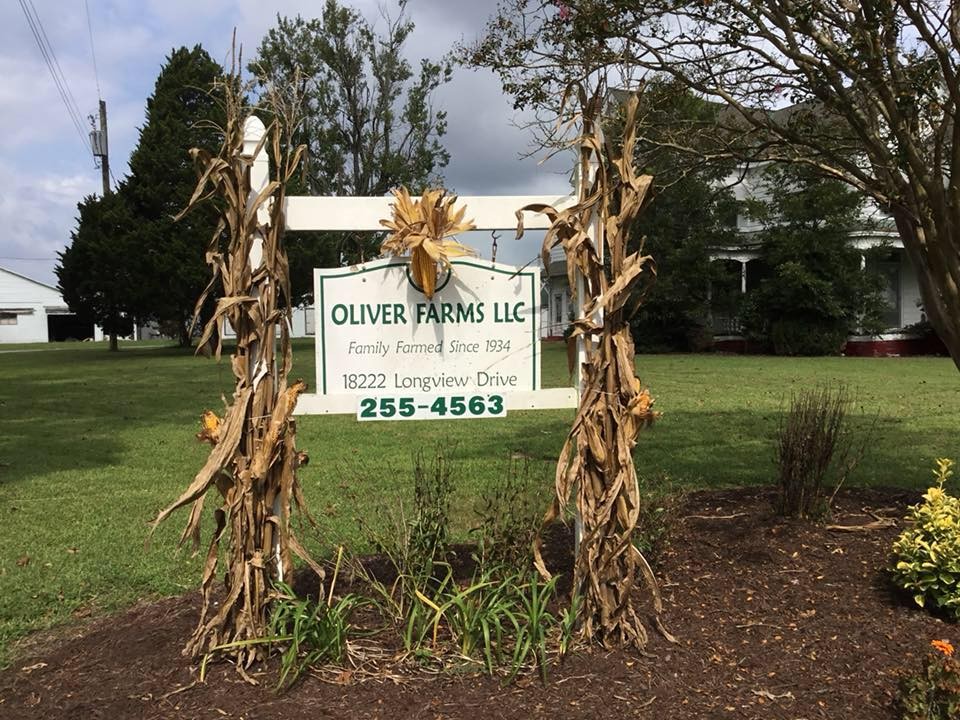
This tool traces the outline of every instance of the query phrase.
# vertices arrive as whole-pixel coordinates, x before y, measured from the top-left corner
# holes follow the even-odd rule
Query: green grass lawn
[[[173,550],[185,515],[175,516],[145,548],[148,521],[186,486],[203,463],[208,448],[193,438],[201,410],[222,407],[220,396],[233,388],[229,367],[162,344],[124,344],[120,353],[107,353],[104,344],[0,346],[0,664],[13,638],[78,616],[113,611],[140,598],[178,593],[199,585],[200,560]],[[636,455],[640,475],[664,475],[688,487],[767,483],[772,475],[773,438],[783,402],[793,391],[833,380],[847,383],[857,398],[853,426],[861,430],[877,419],[866,456],[852,482],[922,488],[935,456],[959,457],[960,375],[947,359],[793,359],[703,355],[639,356],[638,372],[653,391],[664,417],[641,436]],[[300,475],[321,530],[310,542],[321,554],[340,541],[360,546],[357,517],[376,518],[376,510],[409,494],[412,452],[442,446],[455,463],[459,531],[465,534],[479,489],[502,472],[511,453],[541,460],[545,490],[573,411],[513,412],[504,420],[356,423],[352,417],[304,417],[299,420],[298,445],[312,456]],[[546,387],[566,384],[565,355],[560,345],[545,348],[543,368]],[[296,343],[295,373],[314,381],[312,342]]]

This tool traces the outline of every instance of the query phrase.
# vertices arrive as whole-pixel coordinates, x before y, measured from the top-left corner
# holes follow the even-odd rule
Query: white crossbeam
[[[286,199],[285,211],[287,229],[291,231],[383,231],[380,220],[392,217],[390,205],[394,200],[393,196],[375,197],[327,197],[291,196]],[[532,196],[460,196],[458,204],[466,204],[467,210],[466,219],[471,219],[479,230],[511,229],[517,226],[516,210],[529,204],[548,204],[560,209],[573,205],[576,199],[572,196],[541,195]],[[524,226],[528,229],[546,229],[551,224],[544,214],[524,213]]]

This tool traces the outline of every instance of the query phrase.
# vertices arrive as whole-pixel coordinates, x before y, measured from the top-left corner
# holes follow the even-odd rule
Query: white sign
[[[540,390],[539,306],[540,284],[539,268],[519,268],[475,259],[454,259],[452,272],[447,270],[437,280],[437,288],[431,301],[413,284],[406,258],[390,258],[347,268],[315,269],[317,394],[399,398],[415,395],[471,396]]]

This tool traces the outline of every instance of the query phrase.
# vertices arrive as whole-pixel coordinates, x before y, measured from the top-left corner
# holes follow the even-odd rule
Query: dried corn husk
[[[642,575],[652,595],[656,626],[663,630],[658,617],[662,606],[657,583],[647,562],[632,542],[639,516],[641,498],[632,454],[640,430],[654,420],[653,399],[637,378],[629,320],[642,298],[637,283],[656,274],[651,256],[626,252],[630,225],[647,201],[652,177],[635,175],[633,164],[636,114],[640,98],[632,96],[624,107],[623,143],[618,147],[604,140],[597,121],[605,97],[602,86],[589,98],[581,87],[576,90],[580,102],[579,177],[588,178],[591,162],[598,167],[593,181],[580,183],[578,203],[561,211],[546,205],[530,205],[518,211],[518,237],[523,234],[523,212],[544,212],[552,221],[541,249],[546,263],[551,249],[561,245],[566,255],[570,287],[577,287],[577,276],[583,277],[583,316],[575,321],[573,337],[582,337],[586,357],[581,369],[581,398],[577,416],[561,450],[556,475],[556,497],[544,521],[557,519],[572,499],[582,520],[583,531],[574,569],[574,592],[582,595],[581,611],[584,635],[608,646],[627,643],[643,648],[648,636],[635,609],[633,591],[638,573]],[[538,569],[548,577],[537,542],[534,555]],[[598,236],[592,239],[590,231],[595,222]],[[606,264],[601,258],[600,247],[606,247]]]
[[[210,489],[215,487],[220,497],[214,515],[216,526],[208,546],[202,580],[202,606],[198,625],[183,652],[194,657],[229,643],[241,672],[264,654],[265,645],[247,642],[266,637],[271,586],[280,572],[289,577],[294,553],[323,575],[293,534],[290,521],[294,507],[306,512],[296,470],[307,458],[296,449],[293,411],[298,396],[307,388],[302,381],[287,384],[292,358],[289,334],[291,311],[288,261],[282,240],[284,228],[284,187],[298,166],[303,149],[289,144],[296,113],[275,105],[276,117],[252,155],[243,154],[244,124],[255,108],[245,105],[236,75],[225,82],[226,112],[223,147],[216,156],[202,150],[191,150],[200,179],[184,213],[209,196],[219,197],[220,224],[208,244],[206,256],[214,276],[195,306],[197,314],[211,292],[221,297],[199,340],[201,347],[216,334],[216,356],[220,358],[219,324],[229,322],[238,339],[230,363],[237,382],[232,399],[221,418],[211,411],[203,413],[198,439],[211,443],[212,451],[203,467],[180,497],[156,516],[154,527],[180,507],[192,507],[179,543],[191,540],[195,551],[199,548],[202,510]],[[254,158],[267,142],[271,146],[278,176],[251,200],[250,170]],[[226,594],[215,601],[221,539],[228,536]],[[254,267],[249,256],[255,239],[262,245],[262,262]],[[273,554],[275,537],[278,541],[279,566]]]
[[[388,220],[381,220],[380,224],[392,231],[382,243],[380,252],[397,256],[410,255],[411,274],[416,285],[421,288],[428,299],[432,299],[435,290],[438,267],[450,268],[450,258],[477,255],[473,249],[448,238],[459,233],[475,229],[473,222],[463,220],[466,210],[465,205],[455,211],[456,196],[448,196],[443,189],[427,189],[419,200],[413,200],[405,187],[394,190],[393,217]]]

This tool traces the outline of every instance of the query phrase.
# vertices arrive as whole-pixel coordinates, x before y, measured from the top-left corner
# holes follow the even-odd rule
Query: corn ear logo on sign
[[[541,198],[494,196],[470,198],[477,206],[476,220],[465,220],[466,204],[457,207],[457,198],[440,189],[427,190],[416,200],[402,187],[394,191],[390,218],[373,221],[391,231],[381,244],[381,252],[390,257],[350,268],[316,270],[314,299],[316,338],[317,393],[300,398],[297,414],[356,413],[358,420],[500,417],[510,409],[576,408],[577,395],[575,387],[541,389],[539,339],[539,268],[518,268],[477,259],[475,251],[454,239],[460,232],[510,227],[517,221],[517,208],[544,205]],[[314,198],[292,227],[317,230],[370,230],[373,213],[382,213],[385,198]],[[287,222],[299,212],[291,204]],[[319,205],[331,206],[324,215]]]
[[[525,269],[474,259],[455,259],[439,273],[430,299],[415,282],[406,258],[390,258],[348,268],[315,269],[315,302],[317,325],[317,388],[322,395],[366,395],[508,393],[512,391],[531,391],[540,389],[540,368],[538,314],[540,278],[538,268]]]

